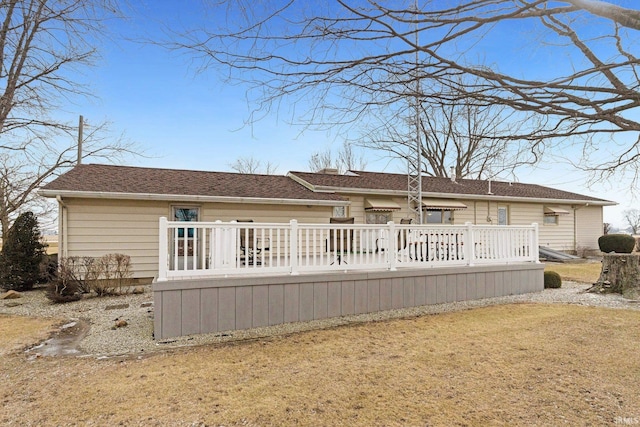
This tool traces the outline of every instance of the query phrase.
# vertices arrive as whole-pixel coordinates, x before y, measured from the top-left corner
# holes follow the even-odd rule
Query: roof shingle
[[[485,180],[457,179],[455,182],[448,178],[423,177],[422,182],[423,196],[427,197],[431,194],[446,195],[488,196],[516,198],[524,198],[591,201],[601,203],[612,204],[614,202],[534,184],[527,184],[515,182],[491,181],[491,194],[489,194],[489,183]],[[291,172],[289,173],[309,183],[314,189],[332,189],[373,190],[407,192],[407,175],[399,174],[355,171],[351,173],[344,175],[302,172]]]
[[[66,191],[89,193],[115,193],[219,197],[275,199],[341,201],[345,199],[337,195],[326,193],[315,193],[286,176],[245,174],[137,167],[91,164],[80,164],[43,187],[47,192]]]

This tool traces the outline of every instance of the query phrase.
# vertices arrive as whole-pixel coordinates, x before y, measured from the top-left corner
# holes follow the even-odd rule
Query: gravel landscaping
[[[153,352],[174,348],[252,339],[303,331],[333,327],[348,324],[441,313],[500,304],[527,303],[560,303],[640,310],[638,301],[628,300],[619,295],[601,295],[584,292],[589,288],[588,284],[564,281],[561,289],[547,289],[541,292],[528,294],[425,306],[415,308],[349,316],[301,323],[296,323],[224,333],[194,335],[159,341],[153,340],[153,299],[150,285],[144,288],[144,293],[101,298],[91,297],[65,304],[53,304],[45,297],[43,288],[23,293],[20,299],[0,301],[0,314],[50,318],[60,319],[60,330],[58,334],[64,336],[65,330],[73,331],[79,329],[84,336],[68,345],[74,347],[69,351],[52,352],[57,355],[70,354],[84,357],[141,356]],[[34,357],[53,354],[45,350],[48,342],[29,351]]]

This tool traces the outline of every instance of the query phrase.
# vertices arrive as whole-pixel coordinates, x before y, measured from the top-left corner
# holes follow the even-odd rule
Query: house
[[[617,204],[610,201],[538,185],[513,182],[422,177],[423,223],[464,225],[467,221],[477,225],[527,225],[533,223],[539,223],[539,245],[570,253],[598,251],[597,239],[603,234],[603,207]],[[325,173],[290,172],[288,176],[316,193],[323,192],[340,195],[350,202],[344,213],[339,207],[334,214],[355,217],[356,223],[385,223],[392,220],[398,222],[409,215],[407,200],[407,175],[398,174],[352,171],[340,176],[335,170],[326,170]]]
[[[159,217],[177,221],[213,221],[252,220],[256,222],[283,223],[295,219],[302,223],[328,223],[331,217],[354,217],[356,223],[379,223],[391,220],[399,222],[409,214],[406,199],[407,175],[354,171],[339,176],[334,170],[316,173],[290,172],[287,176],[259,175],[89,164],[81,164],[44,186],[39,194],[58,200],[59,209],[59,252],[61,256],[97,256],[117,252],[131,255],[135,279],[148,282],[158,275]],[[422,182],[425,217],[427,223],[514,225],[540,223],[540,244],[560,250],[597,249],[597,239],[602,233],[602,208],[613,202],[531,184],[424,177]]]
[[[44,186],[39,193],[44,196],[57,199],[59,207],[59,253],[61,257],[78,256],[101,256],[107,253],[123,253],[131,256],[135,278],[149,282],[158,274],[159,217],[166,217],[171,220],[206,221],[250,220],[265,222],[286,222],[295,218],[302,222],[328,222],[335,207],[345,207],[349,204],[340,196],[329,193],[316,193],[285,176],[226,173],[89,164],[81,164]]]

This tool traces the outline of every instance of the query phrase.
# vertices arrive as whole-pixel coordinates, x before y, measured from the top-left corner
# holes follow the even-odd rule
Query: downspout
[[[59,257],[65,258],[68,256],[67,241],[67,205],[63,202],[62,197],[59,195],[55,197],[59,204],[59,222],[58,226],[59,230],[58,236],[59,242],[58,241],[59,251]]]
[[[474,219],[473,221],[474,225],[478,225],[477,218],[477,209],[478,209],[477,205],[477,201],[474,201]]]

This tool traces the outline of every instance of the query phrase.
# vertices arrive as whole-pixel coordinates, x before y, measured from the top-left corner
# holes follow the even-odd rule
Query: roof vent
[[[492,182],[490,178],[488,181],[488,190],[487,194],[489,195],[493,195],[491,186]]]
[[[456,181],[455,170],[454,166],[451,166],[450,169],[450,175],[451,181],[455,183]]]

